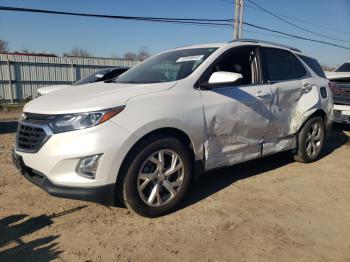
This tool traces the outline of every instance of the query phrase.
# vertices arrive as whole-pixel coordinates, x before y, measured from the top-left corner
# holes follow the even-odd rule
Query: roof
[[[238,40],[234,40],[227,42],[229,43],[214,43],[204,44],[192,45],[175,48],[175,50],[178,49],[198,48],[211,48],[209,47],[216,48],[214,47],[218,48],[228,46],[230,46],[234,44],[244,43],[245,44],[247,43],[262,44],[265,46],[275,47],[292,50],[292,51],[300,53],[302,53],[299,49],[285,45],[284,45],[277,43],[259,40],[253,39],[236,39]]]
[[[260,40],[254,39],[239,39],[237,40],[233,40],[228,43],[230,43],[249,42],[262,44],[272,46],[281,47],[287,49],[293,50],[294,51],[302,53],[300,52],[302,51],[296,48],[281,44],[267,41]]]
[[[181,49],[198,48],[218,48],[223,47],[227,45],[227,43],[209,43],[205,44],[199,44],[195,45],[181,46],[174,49],[174,50]]]

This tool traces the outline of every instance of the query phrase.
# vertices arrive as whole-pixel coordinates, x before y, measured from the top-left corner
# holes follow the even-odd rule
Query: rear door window
[[[292,53],[285,50],[274,48],[263,48],[264,52],[265,62],[268,81],[273,82],[284,81],[288,80],[299,79],[305,76],[308,73],[300,62]]]
[[[314,73],[315,73],[319,76],[323,78],[326,78],[325,74],[322,68],[316,59],[311,58],[306,56],[300,55],[297,56],[310,67]]]

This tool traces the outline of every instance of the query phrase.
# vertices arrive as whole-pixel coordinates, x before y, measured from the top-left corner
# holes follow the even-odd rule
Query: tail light
[[[339,92],[339,88],[338,90],[336,83],[332,82],[328,82],[329,87],[331,90],[333,94],[337,94]]]

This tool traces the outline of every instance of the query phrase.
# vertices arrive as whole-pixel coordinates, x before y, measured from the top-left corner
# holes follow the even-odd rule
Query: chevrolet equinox
[[[191,180],[205,171],[242,162],[283,151],[291,151],[297,161],[308,163],[318,159],[333,120],[333,103],[328,81],[317,61],[294,48],[255,40],[240,40],[227,43],[201,45],[182,47],[153,56],[123,74],[111,83],[94,83],[61,90],[39,97],[26,104],[18,124],[16,139],[12,155],[14,164],[28,180],[55,196],[96,202],[107,205],[124,204],[137,214],[148,217],[160,216],[172,211],[188,192]]]

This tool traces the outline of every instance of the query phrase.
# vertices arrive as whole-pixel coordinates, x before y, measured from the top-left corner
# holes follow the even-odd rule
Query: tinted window
[[[344,63],[344,64],[340,66],[340,67],[335,70],[335,72],[350,72],[350,63]]]
[[[126,69],[122,68],[124,69],[115,69],[105,74],[103,78],[103,81],[107,80],[111,80],[117,77],[128,70],[129,69],[124,68]]]
[[[264,52],[267,69],[268,77],[268,81],[281,81],[285,80],[298,79],[303,77],[307,73],[305,69],[295,56],[291,53],[287,51],[278,49],[270,48],[264,48]]]
[[[314,72],[319,76],[325,78],[326,78],[325,74],[322,68],[318,62],[317,61],[317,60],[312,58],[300,55],[298,55],[300,59],[302,59],[313,71]]]
[[[103,80],[104,75],[110,71],[112,69],[102,69],[98,71],[97,71],[90,75],[86,76],[74,83],[74,85],[80,85],[90,83],[97,82]]]

